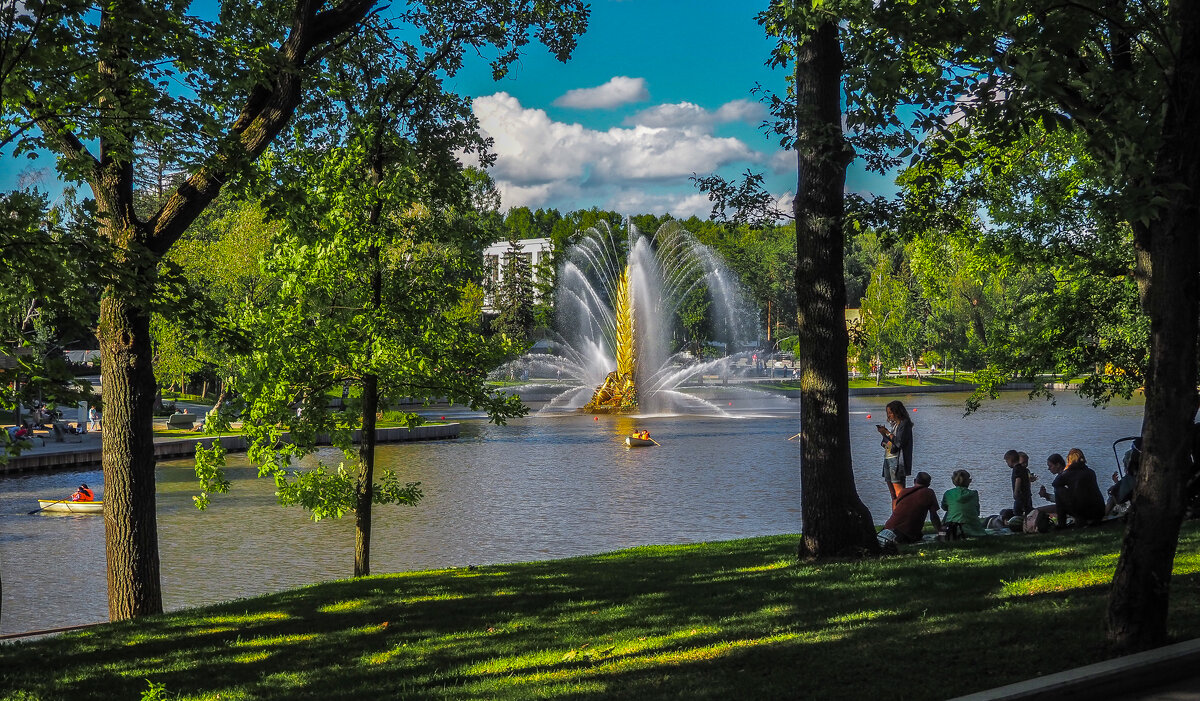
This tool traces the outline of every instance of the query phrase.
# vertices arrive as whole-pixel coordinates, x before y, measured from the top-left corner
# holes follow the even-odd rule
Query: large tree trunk
[[[1137,229],[1138,252],[1149,252],[1149,286],[1144,297],[1151,323],[1151,353],[1147,379],[1143,435],[1144,453],[1110,596],[1107,622],[1109,639],[1120,652],[1131,652],[1166,643],[1169,583],[1185,504],[1185,487],[1193,469],[1190,453],[1193,419],[1197,409],[1197,322],[1200,311],[1200,254],[1196,223],[1200,217],[1200,136],[1193,126],[1200,117],[1200,3],[1188,2],[1170,6],[1181,40],[1176,70],[1169,89],[1163,141],[1156,174],[1160,195],[1168,199],[1157,225]]]
[[[843,227],[845,174],[852,155],[842,135],[840,97],[842,58],[836,23],[823,23],[812,38],[796,50],[796,103],[798,107],[798,193],[794,202],[798,260],[796,273],[799,331],[798,363],[801,370],[801,485],[803,534],[799,550],[801,557],[857,555],[879,551],[871,515],[856,493],[849,439],[847,356],[848,341],[844,313],[846,293],[843,272]]]
[[[111,621],[162,612],[156,525],[155,459],[152,428],[152,410],[157,390],[151,360],[149,314],[136,303],[122,298],[111,290],[102,298],[98,335],[104,375],[103,387],[102,464],[104,479],[104,510],[109,612]]]

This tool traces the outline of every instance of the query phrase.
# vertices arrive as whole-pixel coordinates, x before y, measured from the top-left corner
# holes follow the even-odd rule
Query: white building
[[[483,310],[487,313],[496,312],[493,306],[494,291],[498,289],[504,273],[505,258],[510,246],[509,241],[500,241],[487,247],[483,253],[486,273],[485,290],[489,291],[485,299]],[[533,274],[535,284],[539,279],[539,266],[551,256],[552,244],[550,238],[530,238],[517,241],[521,250],[520,254],[525,260]]]

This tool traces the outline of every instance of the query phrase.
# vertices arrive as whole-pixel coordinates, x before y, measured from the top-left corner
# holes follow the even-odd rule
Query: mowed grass
[[[1106,659],[1103,626],[1107,592],[1119,546],[1119,527],[1039,536],[1009,536],[909,547],[898,556],[812,565],[796,562],[794,535],[682,546],[646,547],[575,559],[388,575],[321,584],[274,595],[109,625],[38,641],[0,645],[0,694],[7,699],[136,699],[154,683],[171,699],[518,699],[555,697],[576,699],[947,698]],[[1172,632],[1178,639],[1200,636],[1200,528],[1185,523],[1172,586]]]

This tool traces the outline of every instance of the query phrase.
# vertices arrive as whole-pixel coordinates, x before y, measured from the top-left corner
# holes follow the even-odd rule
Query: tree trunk
[[[846,294],[843,272],[843,228],[845,174],[852,155],[842,135],[840,97],[842,58],[836,23],[826,22],[797,51],[795,80],[798,112],[798,193],[794,202],[798,261],[796,276],[799,330],[798,360],[801,371],[801,483],[803,534],[798,553],[803,557],[829,557],[879,552],[871,515],[859,498],[855,486],[850,447],[846,361],[848,344],[844,314]]]
[[[356,489],[356,514],[355,577],[370,575],[370,549],[376,428],[379,409],[378,376],[369,369],[372,356],[372,330],[368,330],[365,340],[366,346],[367,371],[363,375],[363,418],[359,454],[359,471]],[[378,316],[382,305],[382,267],[381,252],[377,244],[369,247],[369,260],[372,266],[371,277],[371,310]],[[383,179],[383,165],[380,142],[376,141],[375,155],[370,165],[372,182],[377,185]],[[372,205],[368,215],[368,221],[372,230],[382,215],[382,204],[376,200]],[[343,396],[347,394],[344,385]]]
[[[363,417],[359,453],[359,469],[356,490],[355,522],[356,528],[354,577],[360,577],[370,575],[370,548],[373,498],[373,479],[378,403],[377,376],[369,373],[363,377]]]
[[[156,518],[155,465],[152,424],[156,387],[151,360],[149,314],[134,301],[122,298],[111,290],[102,298],[98,335],[104,373],[103,391],[104,420],[102,424],[102,465],[105,484],[104,510],[109,618],[113,621],[162,612]]]
[[[1120,652],[1133,652],[1166,643],[1169,584],[1185,505],[1186,486],[1193,469],[1190,453],[1193,421],[1197,408],[1197,320],[1200,316],[1200,257],[1196,226],[1200,211],[1200,136],[1193,127],[1200,113],[1200,4],[1192,2],[1170,6],[1181,40],[1175,74],[1169,88],[1163,140],[1155,175],[1159,194],[1168,200],[1156,225],[1134,229],[1140,261],[1149,255],[1149,285],[1144,297],[1151,324],[1150,354],[1143,425],[1143,457],[1109,600],[1107,630],[1111,644]]]

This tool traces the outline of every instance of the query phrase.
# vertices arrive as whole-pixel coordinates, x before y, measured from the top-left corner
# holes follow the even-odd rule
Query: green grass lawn
[[[206,397],[202,397],[198,395],[167,391],[162,391],[162,400],[167,403],[181,401],[189,403],[202,404],[210,406],[214,406],[216,399],[215,393]]]
[[[850,388],[885,387],[901,387],[930,386],[956,384],[969,384],[974,381],[974,377],[971,373],[959,372],[956,377],[952,375],[922,375],[919,380],[915,376],[907,377],[886,377],[877,384],[874,377],[861,378],[852,378],[849,382]]]
[[[1018,535],[909,547],[897,557],[810,565],[795,561],[795,535],[683,546],[647,547],[576,559],[398,574],[320,584],[280,594],[130,621],[20,644],[0,645],[0,693],[7,699],[135,699],[153,683],[173,699],[463,699],[588,698],[641,699],[874,698],[943,699],[1105,659],[1102,617],[1120,538],[1118,527],[1034,536]],[[1172,633],[1182,639],[1200,634],[1200,529],[1192,522],[1184,526],[1172,586]]]

